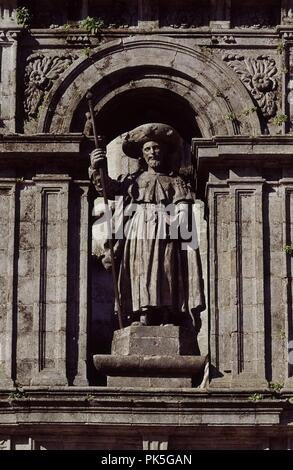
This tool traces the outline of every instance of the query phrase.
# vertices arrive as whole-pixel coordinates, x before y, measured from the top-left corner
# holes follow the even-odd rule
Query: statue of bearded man
[[[148,325],[157,325],[170,323],[184,325],[192,318],[192,312],[204,309],[201,273],[193,211],[194,198],[189,185],[176,171],[180,165],[178,158],[181,139],[178,133],[170,126],[158,122],[137,127],[125,136],[122,146],[124,154],[131,158],[139,159],[140,167],[136,172],[114,180],[105,172],[105,185],[108,197],[112,200],[118,195],[123,197],[126,219],[123,240],[117,240],[115,248],[117,254],[118,287],[122,312],[124,317]],[[90,176],[98,193],[102,193],[101,179],[98,171],[101,165],[106,170],[106,152],[98,148],[91,153]]]

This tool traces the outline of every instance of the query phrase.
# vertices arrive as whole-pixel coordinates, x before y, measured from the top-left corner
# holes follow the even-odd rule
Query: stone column
[[[264,319],[263,276],[262,193],[263,179],[256,177],[247,177],[239,172],[237,177],[231,170],[228,178],[224,181],[216,180],[217,173],[210,175],[210,180],[207,185],[207,190],[209,210],[210,270],[210,287],[211,297],[210,301],[211,321],[211,360],[215,367],[215,375],[219,378],[213,382],[214,386],[244,385],[248,387],[261,386],[265,384],[264,353]]]
[[[291,123],[293,119],[293,72],[292,74],[293,66],[293,51],[290,47],[286,47],[283,52],[283,56],[285,60],[286,73],[282,74],[285,76],[282,79],[282,85],[285,92],[283,93],[282,98],[283,103],[282,104],[285,114],[287,114],[289,119],[289,123]],[[287,124],[286,128],[287,128],[288,132],[292,134],[293,130],[292,131],[292,126]],[[293,23],[293,17],[292,19],[292,25]]]
[[[144,435],[143,438],[143,450],[146,451],[155,451],[168,450],[168,436],[157,436],[153,433],[150,435]]]
[[[90,253],[89,220],[89,214],[88,195],[89,183],[82,181],[75,181],[72,185],[70,194],[69,217],[69,233],[68,288],[71,293],[68,298],[67,352],[67,360],[69,383],[79,386],[85,386],[88,384],[87,379],[87,352],[88,304],[88,254]]]
[[[2,66],[0,72],[0,84],[1,102],[0,115],[2,130],[1,128],[2,133],[12,133],[16,132],[16,91],[17,87],[16,80],[17,58],[18,44],[17,40],[18,36],[18,32],[3,32],[0,41],[0,54],[2,54]],[[6,67],[2,67],[4,63]]]
[[[88,15],[88,0],[82,0],[81,17],[82,18],[86,18]]]
[[[15,15],[15,11],[17,7],[17,0],[0,0],[0,28],[9,28],[14,27],[16,26]]]
[[[16,327],[16,307],[15,303],[16,295],[16,254],[14,245],[17,238],[18,227],[17,226],[17,213],[18,209],[17,200],[16,181],[9,182],[4,179],[0,181],[0,279],[0,378],[1,388],[13,386],[15,361]]]
[[[253,389],[267,387],[270,381],[274,387],[292,392],[293,386],[293,312],[292,308],[293,288],[293,203],[292,139],[289,135],[276,138],[268,137],[265,143],[263,138],[245,139],[235,145],[235,139],[231,137],[215,139],[207,145],[198,143],[197,151],[199,192],[203,198],[205,185],[207,207],[209,215],[208,225],[209,239],[210,339],[211,387],[232,387]]]
[[[278,272],[280,277],[279,286],[279,294],[276,299],[276,305],[271,307],[275,310],[275,317],[278,327],[272,339],[271,352],[272,357],[274,360],[281,345],[284,351],[282,359],[277,362],[280,369],[281,380],[277,375],[273,376],[273,382],[283,382],[282,377],[285,376],[284,385],[288,390],[292,390],[293,386],[293,309],[292,305],[293,293],[293,258],[290,249],[293,245],[293,173],[292,169],[287,169],[283,174],[280,190],[280,211],[282,226],[282,243],[279,261]],[[283,319],[277,311],[277,305],[279,310],[283,307],[287,315]]]
[[[36,228],[35,237],[36,250],[35,257],[35,286],[34,290],[35,296],[33,319],[34,343],[34,368],[32,381],[34,385],[67,385],[66,361],[67,299],[68,301],[67,284],[68,246],[68,199],[70,178],[65,175],[40,175],[34,178],[37,188],[37,194],[35,224]]]
[[[231,19],[230,21],[231,13],[231,0],[211,0],[210,7],[210,28],[226,29],[230,27]]]
[[[284,24],[291,24],[293,21],[293,1],[291,0],[282,0],[281,7],[281,23]]]
[[[143,29],[153,29],[159,27],[159,4],[158,0],[138,0],[138,26]]]

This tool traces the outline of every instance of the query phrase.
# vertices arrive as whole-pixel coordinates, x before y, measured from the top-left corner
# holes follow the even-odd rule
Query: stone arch
[[[85,113],[86,106],[85,93],[90,89],[94,92],[95,110],[98,115],[105,105],[120,94],[133,89],[147,89],[154,88],[169,91],[181,97],[193,109],[201,137],[209,138],[215,135],[256,135],[262,132],[257,114],[244,112],[255,106],[249,94],[234,72],[223,62],[208,51],[176,44],[171,38],[151,37],[128,37],[102,45],[89,58],[76,61],[67,71],[62,81],[58,81],[47,96],[45,110],[39,122],[38,132],[65,133],[83,129],[74,129],[77,113]]]
[[[153,76],[149,78],[137,79],[133,78],[131,87],[126,84],[118,87],[113,91],[108,93],[97,102],[95,108],[97,130],[106,137],[106,141],[110,141],[118,135],[146,122],[163,122],[169,124],[178,130],[181,135],[188,141],[193,137],[200,137],[201,135],[197,122],[197,115],[192,106],[184,94],[186,91],[183,86],[177,86],[176,92],[166,86],[167,78]],[[85,127],[85,114],[87,111],[87,104],[84,100],[76,109],[71,123],[70,132],[78,132]],[[212,126],[212,122],[205,122],[205,126]],[[124,116],[121,120],[121,112]]]

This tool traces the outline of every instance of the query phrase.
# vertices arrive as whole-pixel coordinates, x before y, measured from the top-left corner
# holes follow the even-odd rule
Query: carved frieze
[[[54,82],[73,62],[78,57],[71,54],[55,55],[45,55],[37,53],[34,53],[27,58],[27,62],[25,70],[25,80],[24,103],[25,116],[27,120],[37,117],[39,109],[43,102],[45,95],[51,88]]]
[[[212,35],[211,39],[211,43],[214,44],[234,44],[237,42],[235,36],[231,35]]]
[[[232,54],[224,54],[223,59],[239,76],[241,80],[248,90],[262,111],[264,117],[269,119],[276,114],[277,106],[276,102],[277,98],[277,93],[278,83],[276,77],[277,73],[277,69],[275,60],[265,55],[261,55],[255,58]]]

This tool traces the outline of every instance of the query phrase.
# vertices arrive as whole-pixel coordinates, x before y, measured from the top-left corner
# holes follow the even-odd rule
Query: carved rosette
[[[275,115],[277,110],[277,93],[278,83],[276,79],[277,69],[275,60],[266,56],[262,55],[255,58],[247,57],[240,55],[235,55],[227,54],[222,57],[228,64],[239,76],[241,80],[253,97],[260,108],[265,118],[269,119]]]
[[[39,109],[43,102],[45,95],[51,88],[55,80],[59,78],[62,73],[70,66],[77,57],[70,54],[49,56],[36,53],[31,55],[27,59],[27,64],[25,70],[25,80],[24,103],[24,107],[26,119],[29,120],[37,117]]]

